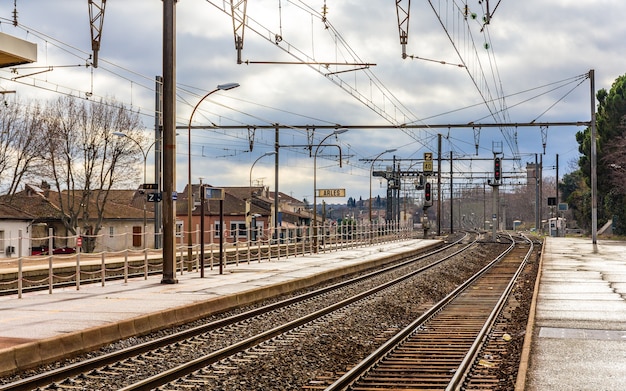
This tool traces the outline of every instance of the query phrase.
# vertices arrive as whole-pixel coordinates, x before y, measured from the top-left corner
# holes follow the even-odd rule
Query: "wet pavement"
[[[544,255],[534,321],[533,339],[526,382],[524,390],[558,391],[585,390],[601,391],[626,390],[626,242],[599,240],[595,247],[589,238],[547,238],[543,251]]]

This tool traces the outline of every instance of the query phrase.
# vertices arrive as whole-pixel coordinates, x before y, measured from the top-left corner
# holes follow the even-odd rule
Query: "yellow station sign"
[[[346,193],[345,189],[318,189],[318,197],[345,197]]]

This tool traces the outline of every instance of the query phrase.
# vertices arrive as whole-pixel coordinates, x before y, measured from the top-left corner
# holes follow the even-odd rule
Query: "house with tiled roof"
[[[303,201],[281,192],[280,191],[278,196],[280,208],[280,216],[279,220],[281,223],[280,225],[284,227],[292,227],[296,226],[309,225],[313,217],[312,212],[312,208]],[[273,200],[275,196],[275,192],[269,192],[269,197]]]
[[[34,220],[34,216],[24,210],[5,203],[0,202],[0,257],[8,257],[20,255],[29,255],[30,235],[32,231],[32,223]]]
[[[20,210],[28,211],[32,218],[30,234],[32,247],[47,246],[49,233],[52,229],[53,248],[76,247],[77,234],[83,237],[83,242],[91,240],[91,251],[117,251],[129,248],[154,247],[154,213],[143,209],[142,202],[136,202],[138,192],[133,190],[110,190],[105,203],[94,191],[87,195],[80,191],[74,191],[72,195],[69,191],[55,192],[44,181],[41,186],[28,185],[21,191],[13,195],[0,196],[0,201]],[[77,233],[71,232],[62,221],[76,218]],[[83,211],[71,216],[68,209]],[[98,219],[98,208],[102,209],[102,219]],[[96,234],[94,227],[100,223],[100,229]]]
[[[225,228],[225,241],[230,242],[238,241],[242,242],[247,241],[250,236],[252,240],[265,239],[273,235],[273,224],[272,219],[274,204],[273,193],[263,186],[221,187],[224,191],[224,200],[206,200],[204,208],[205,224],[204,240],[206,244],[219,242],[219,234],[222,223]],[[310,214],[305,210],[302,202],[280,193],[278,220],[280,228],[295,230],[310,224]],[[176,205],[178,243],[182,244],[187,242],[188,208],[188,188],[186,187],[183,192],[179,193]],[[200,199],[200,184],[192,184],[193,197],[192,212],[192,239],[196,244],[200,230],[202,211]],[[252,229],[249,233],[248,226],[256,228],[256,232]],[[300,205],[299,210],[292,205]],[[256,237],[262,233],[262,237]]]

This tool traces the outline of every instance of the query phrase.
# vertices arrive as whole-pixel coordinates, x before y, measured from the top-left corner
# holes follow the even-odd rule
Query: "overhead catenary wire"
[[[110,72],[118,77],[122,78],[128,81],[131,91],[134,89],[137,90],[137,86],[141,86],[138,88],[146,88],[151,91],[153,90],[153,78],[149,77],[141,76],[145,78],[146,82],[144,84],[140,79],[139,83],[136,78],[127,75],[123,75],[122,72],[118,72],[118,68],[113,68]],[[210,121],[211,117],[214,116],[227,123],[233,121],[234,123],[238,123],[243,124],[246,120],[237,119],[227,113],[226,114],[220,113],[213,113],[209,110],[205,110],[207,114],[205,118]],[[233,109],[233,113],[237,113],[250,118],[255,121],[260,121],[261,123],[265,123],[269,124],[272,122],[267,119],[267,116],[261,115],[243,110],[238,111]],[[189,105],[189,102],[186,96],[187,91],[181,91],[177,99],[180,103],[181,102],[186,105]],[[408,122],[422,122],[422,119],[416,119],[411,113],[404,118],[403,119],[401,114],[398,118],[399,118]],[[425,140],[423,146],[429,145],[433,141],[434,136],[426,137],[422,135],[419,137],[424,140]],[[139,109],[143,115],[154,112],[152,107],[146,108],[140,107]],[[216,101],[211,103],[221,107],[231,109],[233,108]],[[276,109],[271,110],[276,110],[287,113],[291,115],[301,115],[292,111]],[[309,120],[317,121],[316,117],[306,116],[302,116],[302,118]],[[339,43],[343,38],[340,34],[336,36]],[[376,85],[376,80],[374,79],[370,79],[371,85]],[[133,94],[132,91],[131,93],[131,107],[134,102],[132,98]],[[325,123],[332,123],[332,121],[326,121],[319,121]],[[282,32],[282,20],[281,22],[280,34]],[[405,129],[399,128],[401,131],[405,132]],[[296,4],[292,1],[288,2],[292,4]],[[54,86],[50,90],[54,92]],[[254,104],[254,102],[247,102],[251,104]],[[267,105],[262,107],[269,108]],[[221,123],[214,119],[214,121],[219,123]],[[302,132],[302,129],[297,130]],[[372,90],[374,89],[370,89],[370,94]],[[105,62],[102,59],[101,62]],[[383,87],[385,85],[381,83]],[[228,99],[232,99],[229,96]],[[349,53],[349,50],[348,51],[345,53]],[[110,70],[105,70],[108,72]],[[372,101],[374,99],[369,99]],[[313,19],[313,16],[310,17]],[[245,138],[242,138],[243,141]]]
[[[501,82],[495,82],[496,88],[500,92],[497,99],[493,97],[483,66],[477,51],[477,47],[469,25],[469,22],[473,19],[468,19],[466,14],[468,9],[464,6],[460,6],[454,1],[446,1],[446,5],[443,9],[444,15],[442,15],[442,8],[441,4],[436,8],[432,0],[427,1],[435,15],[458,56],[464,66],[469,77],[494,120],[504,122],[500,115],[506,112],[506,110],[500,111],[490,103],[501,101],[501,108],[505,105],[501,97]],[[517,140],[510,130],[501,129],[503,135],[509,147],[514,155],[519,155]],[[461,52],[460,47],[466,47],[476,65],[475,67],[467,65],[469,60]],[[463,30],[467,33],[463,37],[464,42],[457,42],[456,35],[460,34],[457,30],[457,26],[465,26]],[[492,77],[496,78],[497,72],[494,72],[495,62],[489,53],[488,58],[492,67]],[[493,50],[491,43],[487,43],[484,48]],[[486,30],[481,28],[481,32],[487,37]]]

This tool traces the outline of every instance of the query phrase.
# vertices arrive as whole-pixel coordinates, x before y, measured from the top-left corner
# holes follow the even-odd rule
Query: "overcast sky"
[[[413,1],[409,20],[407,58],[403,60],[394,2],[347,0],[250,0],[241,64],[236,64],[232,18],[221,9],[228,1],[180,0],[177,4],[177,126],[185,127],[194,106],[204,94],[225,82],[238,82],[240,88],[214,94],[202,103],[194,118],[193,125],[242,125],[240,130],[194,130],[191,141],[192,178],[217,186],[248,186],[252,162],[273,148],[275,131],[253,128],[275,124],[295,126],[280,132],[279,190],[299,198],[313,199],[314,160],[302,145],[312,144],[314,149],[332,131],[314,126],[394,125],[433,125],[507,122],[511,123],[588,121],[590,117],[590,83],[584,76],[594,68],[596,89],[609,88],[614,80],[626,72],[622,59],[626,49],[624,16],[626,4],[623,0],[565,0],[489,1],[493,13],[489,26],[482,23],[487,1]],[[141,112],[147,133],[154,135],[154,78],[162,73],[162,0],[109,1],[106,6],[98,68],[86,67],[92,50],[87,0],[17,0],[17,27],[13,27],[13,1],[0,1],[0,31],[38,44],[38,62],[15,71],[0,68],[0,89],[17,91],[16,96],[4,99],[49,99],[65,93],[83,97],[116,99]],[[443,134],[442,156],[454,155],[454,170],[466,178],[459,182],[483,184],[482,173],[492,167],[493,149],[502,147],[505,171],[518,171],[544,151],[541,128],[445,128],[437,129],[353,129],[325,142],[330,146],[320,148],[317,160],[317,188],[346,188],[348,197],[368,197],[370,160],[387,149],[398,149],[379,158],[373,169],[382,171],[395,154],[403,170],[419,169],[422,165],[407,159],[421,159],[424,152],[437,152],[437,134]],[[583,127],[549,127],[545,132],[544,176],[555,176],[554,166],[559,153],[560,175],[571,170],[571,164],[578,156],[575,133]],[[186,130],[177,130],[177,190],[182,191],[187,181],[188,139]],[[266,156],[256,163],[251,174],[254,184],[262,182],[274,190],[274,157]],[[384,195],[384,185],[374,178],[374,195]],[[327,6],[326,23],[321,19],[324,2]],[[337,144],[344,159],[339,167]],[[141,164],[136,179],[141,182]]]

